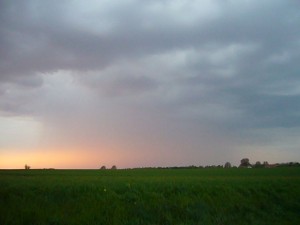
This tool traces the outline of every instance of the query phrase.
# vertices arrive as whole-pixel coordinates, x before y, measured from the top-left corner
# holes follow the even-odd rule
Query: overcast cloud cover
[[[300,161],[300,25],[300,2],[296,0],[243,0],[239,1],[223,0],[186,1],[182,0],[167,1],[163,0],[143,1],[134,0],[114,1],[35,1],[1,0],[0,5],[0,134],[0,167],[9,167],[5,157],[13,151],[16,157],[22,153],[33,152],[42,154],[45,149],[58,149],[57,153],[77,151],[86,153],[87,159],[75,165],[71,161],[69,167],[97,168],[101,164],[116,164],[121,167],[224,164],[227,160],[237,165],[242,157],[249,157],[252,162],[259,160],[273,162]],[[57,167],[67,167],[62,163]]]

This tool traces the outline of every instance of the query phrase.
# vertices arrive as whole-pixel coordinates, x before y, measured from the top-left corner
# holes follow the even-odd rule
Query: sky
[[[249,158],[252,163],[266,161],[270,163],[300,161],[300,2],[296,0],[200,0],[154,0],[150,1],[134,0],[116,1],[112,0],[92,1],[74,0],[45,1],[33,0],[0,0],[0,168],[24,168],[25,163],[34,168],[75,168],[96,169],[104,165],[108,168],[115,164],[118,168],[202,165],[223,165],[228,161],[237,166],[242,158]]]

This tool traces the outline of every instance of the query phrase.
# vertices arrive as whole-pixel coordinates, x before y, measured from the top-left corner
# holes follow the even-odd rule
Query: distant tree
[[[102,167],[99,169],[104,170],[106,169],[106,166],[102,165],[104,166],[100,166]]]
[[[26,164],[25,165],[25,170],[29,170],[30,168],[30,166]]]
[[[230,162],[226,162],[224,166],[224,168],[231,168],[231,163]]]
[[[245,168],[250,167],[251,167],[251,165],[248,158],[243,158],[241,161],[241,163],[239,167],[247,167]]]
[[[260,161],[257,161],[254,166],[256,168],[261,168],[262,166],[262,165]]]
[[[300,163],[298,162],[290,162],[286,163],[277,163],[276,165],[279,167],[299,167],[300,165]]]
[[[191,169],[198,168],[194,165],[189,165],[191,166],[185,167]]]
[[[263,167],[267,168],[269,165],[270,164],[266,161],[263,162]]]
[[[113,170],[116,170],[117,169],[116,165],[114,165],[110,168]]]

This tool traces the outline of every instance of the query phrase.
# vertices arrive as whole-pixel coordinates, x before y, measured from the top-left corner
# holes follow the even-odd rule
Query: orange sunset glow
[[[94,169],[106,164],[111,163],[112,159],[116,158],[113,154],[109,155],[102,154],[95,152],[94,153],[77,150],[71,150],[73,151],[63,149],[57,150],[49,149],[44,150],[32,151],[21,152],[23,153],[15,152],[10,152],[1,155],[1,159],[0,164],[2,168],[12,169],[14,168],[19,169],[23,169],[25,164],[30,165],[32,169],[51,168],[55,168],[66,169],[75,168]]]
[[[76,151],[72,152],[59,151],[55,150],[45,150],[37,152],[33,151],[21,153],[9,153],[2,155],[2,159],[1,164],[4,168],[24,168],[25,163],[29,165],[33,168],[54,168],[58,167],[59,168],[62,166],[66,168],[71,168],[75,165],[79,166],[84,164],[88,159],[87,155],[86,155],[81,152]]]

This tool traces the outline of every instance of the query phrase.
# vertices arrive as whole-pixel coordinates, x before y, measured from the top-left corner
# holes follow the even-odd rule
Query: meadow
[[[63,224],[74,225],[94,224],[113,225],[153,225],[239,225],[289,225],[300,225],[300,168],[273,168],[271,169],[141,169],[119,170],[0,170],[0,224],[7,225]]]

